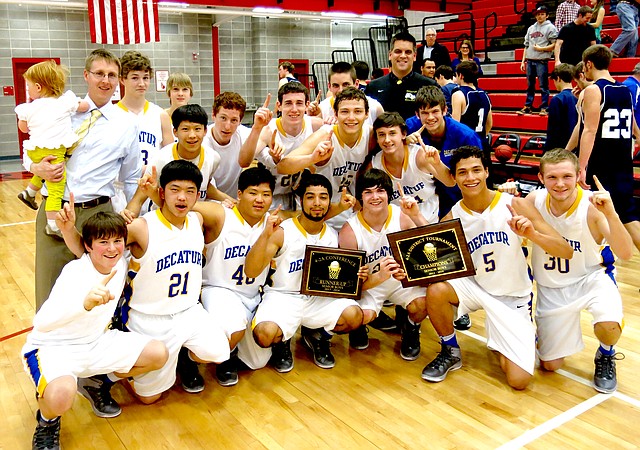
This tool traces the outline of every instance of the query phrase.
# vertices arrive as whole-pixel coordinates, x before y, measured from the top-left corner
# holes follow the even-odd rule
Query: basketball
[[[500,162],[504,163],[510,160],[513,155],[513,150],[510,146],[505,144],[502,144],[496,147],[494,152],[496,159]]]

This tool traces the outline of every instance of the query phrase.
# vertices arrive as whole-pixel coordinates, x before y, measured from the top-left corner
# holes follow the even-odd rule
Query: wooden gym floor
[[[598,394],[590,385],[593,369],[593,356],[597,346],[587,313],[582,320],[586,350],[568,359],[564,369],[552,374],[537,371],[530,387],[521,393],[507,387],[495,356],[484,345],[483,313],[473,313],[471,331],[459,334],[464,366],[441,383],[431,385],[420,378],[421,370],[440,350],[434,331],[428,323],[422,325],[422,354],[416,362],[406,362],[399,357],[399,335],[370,330],[370,347],[364,351],[350,350],[346,336],[334,336],[332,350],[338,362],[333,370],[318,369],[297,339],[294,347],[295,367],[289,374],[279,374],[270,368],[240,374],[240,383],[227,389],[217,385],[211,367],[201,366],[207,384],[204,393],[191,395],[174,386],[156,405],[144,406],[137,402],[122,385],[117,385],[112,392],[123,407],[123,415],[114,419],[97,419],[85,398],[78,397],[71,411],[62,417],[61,444],[66,449],[152,449],[366,448],[533,448],[640,448],[640,384],[640,257],[637,253],[632,261],[618,264],[618,284],[624,300],[626,326],[616,350],[627,355],[618,365],[619,390],[611,395]],[[28,182],[20,177],[0,177],[0,258],[3,293],[0,297],[0,449],[30,449],[37,406],[32,383],[22,368],[20,352],[34,313],[34,213],[19,202],[15,196]]]

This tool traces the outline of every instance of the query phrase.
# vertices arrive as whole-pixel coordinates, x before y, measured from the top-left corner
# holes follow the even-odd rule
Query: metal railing
[[[484,35],[485,60],[486,63],[491,61],[488,54],[489,44],[489,36],[488,38],[489,33],[497,28],[498,19],[496,12],[492,12],[485,17],[483,25]],[[489,30],[488,24],[489,18],[493,18],[494,22],[491,28]]]

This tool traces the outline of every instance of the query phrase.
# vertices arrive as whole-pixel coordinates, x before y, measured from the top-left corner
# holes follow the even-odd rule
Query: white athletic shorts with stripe
[[[283,332],[283,340],[288,340],[292,338],[300,325],[313,329],[322,328],[329,332],[335,328],[337,322],[345,309],[351,306],[359,306],[354,300],[342,298],[335,298],[312,296],[268,290],[264,295],[253,320],[252,326],[246,332],[251,338],[251,342],[245,342],[244,338],[239,345],[239,358],[253,369],[259,369],[266,365],[271,355],[271,348],[260,348],[252,339],[252,330],[258,324],[264,322],[275,322]]]
[[[509,296],[493,296],[486,292],[471,276],[447,281],[454,288],[459,300],[458,317],[482,309],[486,312],[485,327],[487,335],[487,344],[489,348],[497,351],[518,366],[533,375],[535,363],[535,332],[530,313],[530,296],[517,297]]]
[[[167,348],[169,355],[167,363],[160,369],[138,376],[134,377],[134,389],[140,396],[151,396],[159,394],[171,388],[176,381],[176,368],[179,351],[183,346],[189,349],[201,360],[219,363],[229,359],[230,352],[228,340],[223,330],[208,312],[199,303],[184,311],[171,315],[150,315],[141,313],[134,310],[129,311],[128,329],[150,336],[164,343]]]
[[[151,341],[150,337],[134,332],[124,332],[116,330],[106,330],[102,336],[92,343],[70,345],[64,342],[36,347],[25,344],[22,350],[25,370],[29,374],[37,389],[38,395],[42,396],[48,383],[63,376],[71,376],[75,378],[86,378],[96,375],[114,372],[126,373],[132,369],[145,347]]]
[[[601,322],[615,322],[622,325],[623,317],[622,301],[619,291],[612,278],[603,271],[598,271],[588,275],[578,282],[569,286],[561,288],[550,288],[537,285],[537,299],[535,319],[537,327],[538,345],[538,355],[541,360],[548,361],[569,356],[579,352],[584,348],[580,323],[581,311],[586,310],[593,316],[592,325]]]
[[[253,297],[248,297],[226,288],[213,286],[204,286],[201,295],[201,301],[204,307],[215,319],[219,325],[224,331],[228,339],[236,332],[247,329],[247,327],[251,322],[261,299],[260,293]]]
[[[392,279],[388,279],[376,287],[363,291],[361,299],[357,301],[358,305],[364,310],[372,310],[378,315],[385,300],[390,300],[393,304],[401,306],[406,309],[407,305],[417,298],[426,296],[426,288],[422,287],[412,287],[404,288],[399,280]]]

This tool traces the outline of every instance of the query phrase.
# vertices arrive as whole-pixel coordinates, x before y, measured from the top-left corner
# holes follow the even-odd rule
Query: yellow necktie
[[[97,121],[102,115],[101,111],[98,109],[93,109],[90,113],[90,117],[86,119],[82,122],[80,127],[75,131],[79,138],[69,149],[69,153],[75,150],[80,144],[86,136],[91,128]]]

